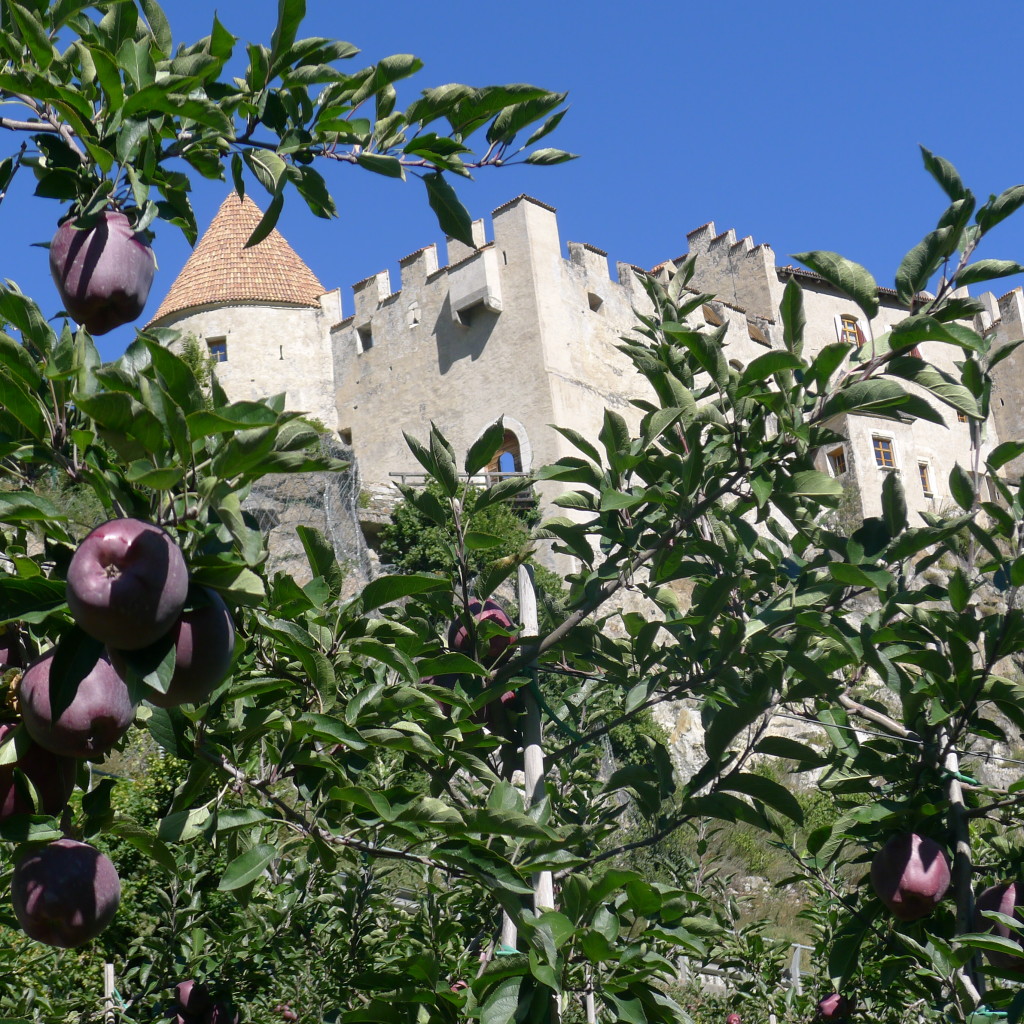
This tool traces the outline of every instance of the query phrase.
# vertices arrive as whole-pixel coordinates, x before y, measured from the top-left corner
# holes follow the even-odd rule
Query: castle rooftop
[[[190,309],[211,304],[266,303],[317,308],[326,290],[311,270],[276,229],[256,246],[245,248],[245,244],[261,220],[262,212],[251,198],[232,192],[225,200],[152,318],[152,324]]]

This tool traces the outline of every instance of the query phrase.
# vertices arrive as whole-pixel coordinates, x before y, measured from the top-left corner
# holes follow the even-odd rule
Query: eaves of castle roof
[[[151,322],[155,324],[170,316],[194,308],[222,304],[252,303],[297,306],[318,307],[325,289],[312,271],[276,229],[257,245],[247,249],[245,244],[263,215],[253,199],[232,192],[225,200],[158,308]]]
[[[818,273],[791,265],[775,266],[776,274],[781,278],[796,277],[822,283],[832,287],[830,283]],[[879,285],[877,290],[880,295],[895,297],[899,295],[896,290]]]

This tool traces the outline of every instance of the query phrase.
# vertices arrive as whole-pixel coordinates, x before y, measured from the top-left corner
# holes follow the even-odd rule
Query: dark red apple
[[[818,1015],[821,1019],[839,1022],[846,1021],[855,1009],[856,1003],[854,999],[846,997],[838,993],[831,993],[820,1000],[817,1004]]]
[[[914,833],[904,833],[892,837],[873,858],[870,871],[871,882],[878,896],[896,918],[902,921],[913,921],[928,915],[942,899],[949,887],[951,878],[949,858],[944,850],[933,840]]]
[[[74,788],[77,766],[74,759],[56,755],[29,740],[27,747],[16,763],[0,766],[0,821],[5,820],[13,814],[36,813],[55,815],[60,813],[66,805]],[[33,808],[27,792],[20,786],[16,776],[16,769],[23,774],[35,790],[39,800],[39,807]],[[1,723],[0,728],[0,744],[16,729],[15,723]]]
[[[50,697],[51,671],[55,654],[55,648],[32,664],[22,677],[19,686],[19,705],[25,727],[35,742],[54,754],[81,759],[101,756],[107,753],[127,730],[134,720],[135,708],[126,685],[105,655],[101,656],[79,683],[70,703],[54,720]]]
[[[108,210],[101,213],[96,223],[90,229],[75,229],[73,218],[62,222],[51,242],[49,252],[50,270],[65,309],[75,321],[85,326],[91,334],[100,335],[138,318],[146,304],[157,263],[152,248],[142,235],[135,233],[127,216],[117,210]]]
[[[510,630],[514,627],[504,608],[495,600],[489,599],[482,603],[476,599],[469,602],[468,611],[477,623],[489,622],[504,629]],[[475,656],[468,631],[460,618],[451,623],[448,634],[448,645],[453,650]],[[490,637],[486,658],[489,663],[496,661],[517,638],[510,636],[494,635]]]
[[[170,535],[155,525],[131,518],[112,520],[94,529],[79,545],[68,567],[67,598],[69,609],[76,622],[85,632],[113,648],[133,650],[148,646],[167,633],[182,612],[188,592],[188,574],[182,552]]]
[[[1009,882],[987,888],[978,895],[975,906],[975,930],[979,932],[990,932],[999,936],[1021,942],[1024,929],[1024,886],[1019,882]],[[984,954],[989,963],[997,969],[1019,973],[1024,973],[1024,954],[1019,956],[1003,952],[986,950]],[[983,911],[995,911],[1022,922],[1022,930],[1014,932],[1008,925],[983,917]]]
[[[22,928],[31,938],[49,945],[64,948],[78,947],[101,933],[116,914],[120,898],[120,882],[114,866],[107,857],[88,844],[65,838],[29,852],[18,861],[12,876],[12,901],[15,914]]]
[[[150,702],[164,708],[203,703],[229,672],[233,656],[235,633],[230,611],[218,594],[206,588],[200,588],[202,604],[182,613],[166,635],[157,643],[165,643],[169,638],[175,647],[175,666],[168,689],[164,695],[152,690],[146,696]],[[128,668],[124,656],[115,648],[109,648],[111,663],[123,677]]]
[[[193,979],[188,979],[178,983],[175,987],[175,997],[178,1004],[188,1015],[202,1015],[212,1004],[212,997],[207,985],[197,982]]]

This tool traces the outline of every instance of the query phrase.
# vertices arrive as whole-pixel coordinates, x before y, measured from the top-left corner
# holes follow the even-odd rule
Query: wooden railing
[[[529,509],[535,506],[537,499],[531,487],[525,484],[530,475],[522,472],[483,471],[471,475],[463,473],[459,474],[459,480],[468,481],[471,485],[481,488],[489,487],[503,480],[520,478],[524,480],[524,489],[505,499],[508,504],[517,509]],[[414,488],[424,488],[431,478],[424,472],[390,472],[389,477],[398,484]]]

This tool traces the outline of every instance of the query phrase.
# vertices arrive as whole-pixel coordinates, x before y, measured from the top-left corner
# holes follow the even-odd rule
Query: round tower
[[[312,271],[276,229],[256,246],[244,247],[263,216],[253,199],[232,192],[224,202],[160,305],[148,328],[174,328],[181,332],[181,340],[172,344],[179,352],[191,339],[214,360],[217,380],[231,401],[251,400],[285,392],[285,409],[306,413],[332,431],[337,425],[330,327],[341,318],[339,290],[327,292]]]

